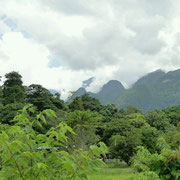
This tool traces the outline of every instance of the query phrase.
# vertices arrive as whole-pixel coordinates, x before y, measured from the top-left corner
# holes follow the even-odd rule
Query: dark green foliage
[[[6,80],[5,81],[2,87],[0,87],[0,102],[5,106],[1,106],[0,119],[1,117],[0,122],[6,123],[10,123],[10,121],[15,115],[17,110],[21,109],[22,107],[25,103],[29,103],[33,104],[37,107],[37,111],[41,111],[44,109],[52,109],[57,111],[61,109],[62,110],[67,110],[67,106],[65,104],[61,99],[60,101],[60,94],[56,93],[52,94],[46,89],[40,85],[37,85],[33,84],[29,86],[23,86],[22,77],[18,72],[13,71],[5,75]]]
[[[103,117],[103,122],[109,122],[112,118],[117,117],[118,109],[114,106],[116,105],[110,104],[106,105],[101,107],[99,112]]]
[[[131,130],[132,127],[129,122],[124,119],[113,119],[109,122],[105,123],[105,128],[104,132],[103,137],[104,142],[108,143],[109,138],[112,138],[110,137],[117,134],[121,135],[124,135],[125,132],[126,134],[126,132]]]
[[[174,131],[170,131],[167,133],[165,135],[166,142],[170,145],[172,149],[176,149],[180,147],[180,122],[179,122],[175,130]]]
[[[23,82],[22,81],[22,76],[17,72],[13,71],[9,73],[8,73],[5,75],[6,81],[5,81],[3,86],[4,88],[9,87],[18,86],[22,87]]]
[[[50,109],[55,109],[55,107],[51,101],[51,97],[52,97],[51,93],[46,89],[40,85],[33,84],[29,86],[27,92],[26,91],[27,95],[27,102],[32,104],[36,106],[38,110],[38,111],[42,111],[43,109],[47,109],[52,108]]]
[[[89,96],[88,94],[84,94],[84,95],[80,97],[77,97],[70,103],[69,107],[71,111],[78,110],[82,110],[83,112],[83,110],[87,111],[85,110],[95,111],[99,112],[102,106],[98,100]]]
[[[9,104],[2,106],[4,105],[0,105],[0,123],[11,124],[13,124],[11,121],[15,116],[16,115],[18,110],[23,108],[24,104],[20,103],[15,103],[17,104]]]
[[[142,145],[147,148],[150,152],[156,152],[157,149],[156,144],[157,139],[159,136],[158,130],[157,129],[152,127],[146,122],[143,114],[139,113],[134,113],[125,115],[121,118],[117,119],[113,119],[109,122],[105,124],[105,128],[103,136],[103,141],[106,142],[109,147],[110,151],[109,157],[114,158],[119,158],[123,160],[129,164],[132,156],[136,154],[137,146]]]
[[[25,95],[24,91],[20,86],[16,85],[12,87],[5,87],[7,88],[3,90],[3,102],[6,106],[6,104],[17,103],[21,103],[25,102]]]
[[[141,138],[141,133],[136,130],[137,129],[133,129],[130,131],[126,131],[124,134],[124,136],[119,135],[115,135],[110,138],[110,147],[111,157],[114,158],[118,158],[125,161],[127,163],[129,163],[130,160],[133,155],[135,155],[136,151],[136,147],[142,145]]]
[[[158,149],[156,145],[158,137],[159,137],[159,133],[157,129],[152,127],[145,127],[141,128],[142,135],[141,137],[142,145],[147,149],[148,149],[150,153],[155,153]]]
[[[178,150],[171,150],[168,146],[163,139],[159,139],[159,143],[158,144],[161,148],[161,152],[159,153],[155,153],[151,154],[148,150],[143,148],[144,147],[139,147],[139,149],[136,156],[134,157],[133,162],[134,167],[140,172],[142,172],[135,178],[138,179],[153,179],[161,180],[159,179],[166,180],[179,180],[180,178],[180,151]]]
[[[86,94],[82,96],[81,95],[81,99],[83,103],[84,110],[97,111],[97,112],[101,109],[101,105],[100,102],[96,99],[89,96],[89,95]]]
[[[170,131],[168,130],[173,130],[174,128],[174,126],[170,124],[170,120],[163,111],[159,110],[155,110],[146,114],[145,118],[148,124],[149,124],[153,127],[154,127],[159,130],[165,132]]]
[[[61,95],[57,94],[54,95],[49,92],[50,91],[40,85],[36,84],[31,84],[27,89],[27,102],[32,104],[36,106],[38,111],[42,111],[44,109],[54,109],[52,110],[63,109],[64,107],[64,103],[61,99],[60,101],[60,96]]]
[[[142,112],[139,108],[132,106],[128,106],[125,112],[127,114],[139,113],[143,113]]]
[[[83,103],[80,97],[77,97],[74,99],[73,100],[69,105],[69,109],[72,111],[79,110],[84,111]]]
[[[22,77],[18,72],[13,72],[15,71],[11,72],[5,75],[6,79],[3,85],[2,91],[3,95],[3,104],[7,104],[16,103],[23,103],[25,100],[25,94],[23,86]]]
[[[163,110],[168,118],[170,119],[170,123],[176,126],[177,126],[177,125],[180,121],[180,106],[172,106],[174,107],[170,107],[168,108]]]

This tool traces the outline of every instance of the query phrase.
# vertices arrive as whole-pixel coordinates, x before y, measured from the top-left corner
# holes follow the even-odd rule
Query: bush
[[[81,149],[77,150],[74,150],[71,154],[64,150],[66,145],[68,141],[66,134],[68,132],[73,134],[74,132],[70,127],[63,123],[59,124],[56,128],[52,128],[45,134],[37,134],[33,128],[36,125],[42,126],[41,122],[46,124],[45,116],[51,116],[56,117],[55,113],[51,110],[45,110],[37,116],[37,118],[32,119],[29,114],[33,114],[34,110],[32,106],[26,106],[14,119],[15,124],[12,126],[7,126],[5,130],[4,125],[0,125],[0,153],[1,151],[0,158],[1,159],[0,164],[1,168],[0,173],[1,180],[10,180],[8,179],[17,180],[19,179],[24,180],[28,180],[32,179],[41,180],[52,180],[75,179],[78,177],[81,179],[86,179],[86,174],[95,167],[105,164],[99,158],[107,152],[107,149],[104,143],[100,143],[97,147],[96,145],[90,146],[89,150],[85,151]]]
[[[158,146],[159,145],[162,149],[160,153],[159,154],[157,153],[152,154],[146,149],[140,146],[136,156],[134,157],[133,161],[133,165],[136,169],[139,172],[143,172],[140,174],[138,174],[138,178],[139,177],[143,175],[150,178],[150,175],[157,178],[159,177],[160,179],[167,180],[179,180],[180,178],[180,150],[176,150],[176,151],[170,149],[168,145],[166,144],[165,143],[163,139],[160,139]]]

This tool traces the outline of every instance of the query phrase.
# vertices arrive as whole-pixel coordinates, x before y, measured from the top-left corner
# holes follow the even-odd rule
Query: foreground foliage
[[[11,72],[5,75],[5,80],[0,88],[0,159],[0,166],[2,166],[1,177],[8,179],[19,178],[20,172],[17,168],[16,161],[26,180],[30,171],[37,173],[31,177],[37,179],[50,177],[58,178],[58,174],[63,178],[74,178],[78,176],[82,179],[93,163],[94,157],[96,151],[100,152],[99,148],[103,148],[103,144],[96,146],[91,146],[101,141],[105,143],[108,147],[109,151],[107,155],[107,159],[115,159],[126,162],[129,165],[131,165],[131,158],[137,154],[138,146],[141,146],[148,150],[150,156],[155,154],[159,156],[162,149],[157,144],[157,140],[162,136],[168,144],[170,151],[176,152],[180,145],[180,106],[171,107],[161,110],[156,109],[150,112],[144,113],[136,107],[128,106],[127,109],[118,109],[114,104],[103,105],[96,99],[91,97],[87,94],[74,98],[72,97],[71,101],[65,102],[60,99],[60,94],[47,89],[39,84],[32,84],[28,86],[23,86],[22,76],[17,72]],[[138,176],[149,177],[153,179],[159,178],[159,174],[154,173],[154,171],[144,171]],[[83,168],[78,168],[79,164],[81,155],[89,158],[85,165],[80,163]],[[17,111],[30,103],[36,108],[27,107],[17,115]],[[65,167],[69,168],[66,173],[63,162],[66,162]],[[53,111],[49,110],[43,111],[45,109],[52,109]],[[141,100],[143,93],[140,93]],[[36,165],[43,162],[43,165]],[[9,148],[13,152],[10,154]],[[33,163],[29,165],[31,159]],[[139,99],[135,102],[140,103]],[[16,119],[12,120],[16,115]],[[41,147],[39,151],[36,149]],[[68,159],[61,160],[66,157]],[[75,175],[71,174],[75,171]],[[176,169],[176,173],[179,171]],[[166,174],[165,170],[163,173]]]
[[[25,180],[30,180],[34,179],[39,180],[52,180],[75,179],[78,177],[81,179],[86,179],[86,174],[95,167],[103,164],[103,162],[99,159],[101,155],[105,155],[107,149],[104,143],[101,143],[97,146],[93,145],[86,151],[82,149],[72,150],[69,152],[65,149],[68,142],[66,134],[68,132],[74,134],[73,130],[68,126],[64,123],[59,124],[56,128],[52,128],[45,134],[37,134],[33,127],[38,125],[42,127],[42,123],[46,123],[45,116],[51,117],[49,116],[57,117],[53,110],[44,110],[35,118],[29,115],[34,113],[34,108],[31,106],[25,106],[23,109],[14,119],[15,124],[13,126],[5,125],[0,125],[0,153],[0,174],[1,180],[16,180],[20,179]]]
[[[159,139],[159,146],[161,149],[160,153],[156,153],[152,154],[146,149],[142,147],[139,147],[137,154],[134,159],[134,166],[137,170],[137,171],[141,172],[138,176],[137,180],[138,179],[141,180],[147,179],[154,180],[158,179],[157,180],[163,179],[161,180],[179,180],[180,178],[180,150],[171,150],[169,146],[165,143],[164,139],[160,138],[162,139]]]

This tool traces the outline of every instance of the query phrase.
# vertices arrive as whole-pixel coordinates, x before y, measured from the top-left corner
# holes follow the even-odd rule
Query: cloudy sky
[[[101,86],[110,79],[115,79],[120,80],[127,88],[141,76],[156,69],[163,69],[167,71],[176,69],[180,67],[180,5],[179,0],[80,0],[0,0],[0,76],[13,70],[18,71],[23,77],[24,84],[28,85],[34,83],[41,84],[47,88],[61,91],[63,99],[67,96],[69,91],[75,90],[82,85],[82,81],[92,77],[96,77],[89,90],[94,91],[98,91]]]

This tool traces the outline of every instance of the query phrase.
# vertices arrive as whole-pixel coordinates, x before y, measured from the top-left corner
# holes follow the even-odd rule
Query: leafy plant
[[[83,179],[87,179],[86,173],[96,167],[104,164],[100,159],[101,155],[105,155],[107,149],[104,143],[99,143],[98,146],[94,145],[90,146],[89,150],[84,151],[83,149],[74,150],[71,154],[66,151],[66,146],[68,142],[68,139],[66,135],[67,132],[74,134],[73,130],[67,124],[63,123],[59,124],[56,128],[52,128],[45,134],[38,134],[33,128],[35,125],[42,126],[43,123],[46,123],[45,117],[56,117],[56,114],[50,109],[42,111],[36,118],[31,118],[30,115],[34,113],[34,109],[32,105],[26,105],[19,113],[14,119],[15,124],[13,126],[5,125],[0,125],[0,170],[0,174],[1,180],[21,180],[28,180],[32,179],[41,180],[57,180],[66,179],[72,180],[78,178]]]
[[[133,163],[134,167],[139,171],[137,172],[141,172],[141,174],[138,174],[138,177],[148,177],[145,179],[150,179],[154,180],[154,179],[171,180],[179,180],[180,178],[180,150],[176,150],[176,151],[170,149],[169,144],[168,146],[164,140],[165,139],[160,138],[158,142],[158,146],[162,149],[160,153],[159,154],[157,153],[152,154],[146,149],[140,146],[136,156],[134,158]]]

